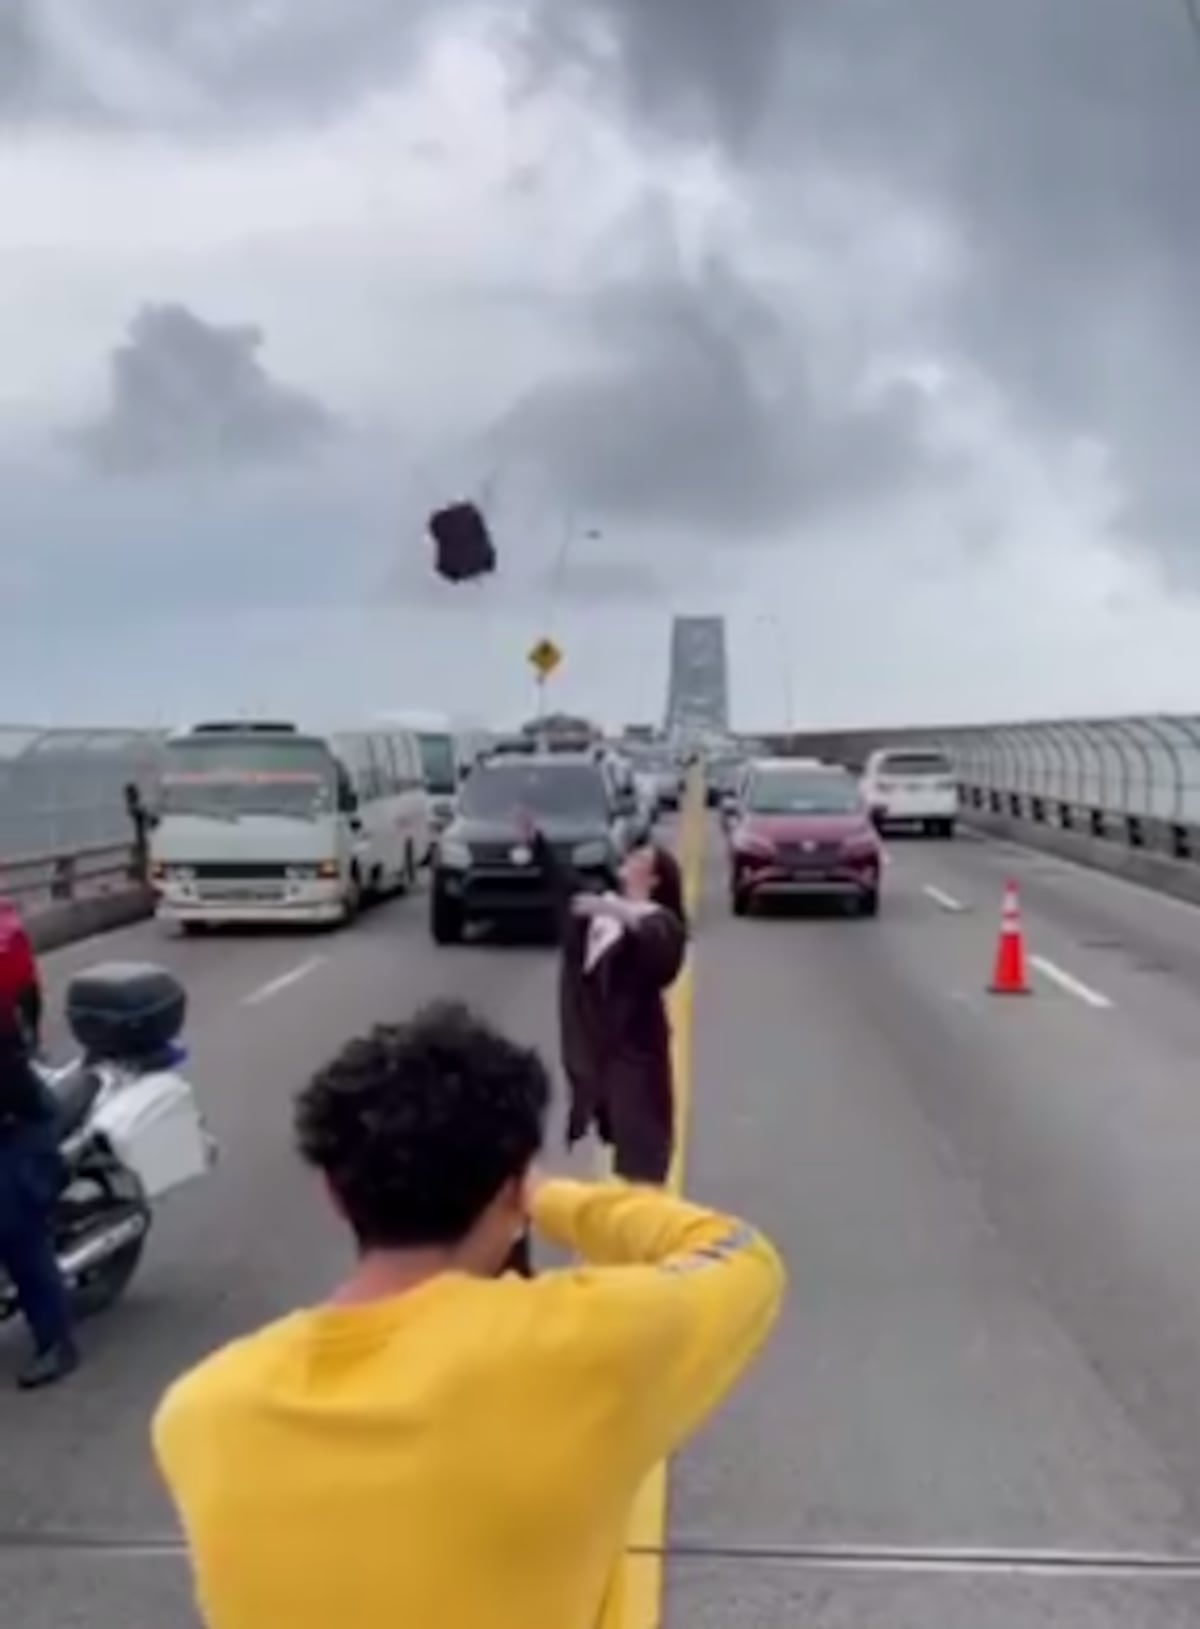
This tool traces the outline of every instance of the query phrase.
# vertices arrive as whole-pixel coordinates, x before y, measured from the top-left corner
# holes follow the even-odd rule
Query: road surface
[[[982,842],[891,842],[884,915],[875,923],[818,911],[749,922],[728,915],[713,830],[695,962],[688,1187],[699,1196],[753,1217],[787,1255],[792,1296],[773,1345],[738,1396],[673,1467],[664,1622],[673,1629],[1169,1629],[1200,1624],[1200,1118],[1200,913],[1043,857]],[[211,1345],[317,1292],[337,1268],[343,1246],[287,1145],[289,1096],[346,1034],[451,988],[530,1041],[552,1046],[553,957],[538,946],[433,950],[421,897],[387,907],[342,936],[165,941],[148,925],[49,958],[53,1003],[71,970],[103,953],[167,959],[192,990],[193,1070],[227,1157],[219,1176],[166,1213],[129,1302],[88,1331],[88,1366],[67,1389],[29,1399],[0,1392],[0,1622],[44,1629],[194,1629],[179,1557],[145,1551],[170,1525],[146,1455],[146,1416],[166,1381]],[[1000,1001],[985,994],[1004,880],[1020,881],[1036,989],[1030,1000]],[[65,1535],[125,1538],[127,1547],[91,1552],[35,1542]],[[1192,1555],[1197,1572],[1169,1575],[1161,1562]]]

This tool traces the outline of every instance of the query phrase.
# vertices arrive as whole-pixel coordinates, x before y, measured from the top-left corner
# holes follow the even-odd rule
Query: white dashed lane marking
[[[939,908],[949,913],[958,914],[965,912],[968,908],[965,903],[935,885],[930,884],[924,886],[923,891]]]
[[[325,963],[328,958],[323,955],[316,955],[261,985],[244,998],[243,1005],[247,1007],[257,1007],[269,1001],[279,994],[304,980]]]
[[[1030,965],[1044,978],[1086,1005],[1096,1010],[1108,1010],[1114,1005],[1111,1000],[1044,956],[1035,955],[1030,958]]]

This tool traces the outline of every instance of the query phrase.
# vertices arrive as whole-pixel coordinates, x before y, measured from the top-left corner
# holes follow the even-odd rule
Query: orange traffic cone
[[[1026,977],[1024,943],[1018,890],[1015,882],[1009,881],[1006,886],[1003,899],[1001,922],[990,992],[994,994],[1007,995],[1026,995],[1031,993]]]

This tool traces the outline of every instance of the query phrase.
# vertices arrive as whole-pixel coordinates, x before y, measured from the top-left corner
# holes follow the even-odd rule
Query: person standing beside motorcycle
[[[0,1266],[10,1278],[34,1343],[33,1356],[17,1376],[20,1389],[35,1390],[66,1378],[78,1365],[68,1290],[57,1263],[53,1236],[53,1211],[65,1182],[65,1168],[58,1145],[55,1108],[48,1090],[32,1065],[27,1027],[12,997],[0,1004]]]
[[[29,1037],[32,1048],[35,1052],[40,1044],[42,1009],[41,981],[31,941],[17,907],[10,901],[0,897],[0,1010],[13,1004]]]

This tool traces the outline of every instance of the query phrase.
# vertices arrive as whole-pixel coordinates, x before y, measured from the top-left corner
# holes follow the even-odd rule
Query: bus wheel
[[[359,873],[355,869],[349,878],[343,901],[342,923],[347,925],[353,922],[361,912],[363,903],[363,895]]]
[[[406,845],[403,871],[400,881],[400,891],[405,894],[412,892],[416,885],[418,869],[412,845]]]

